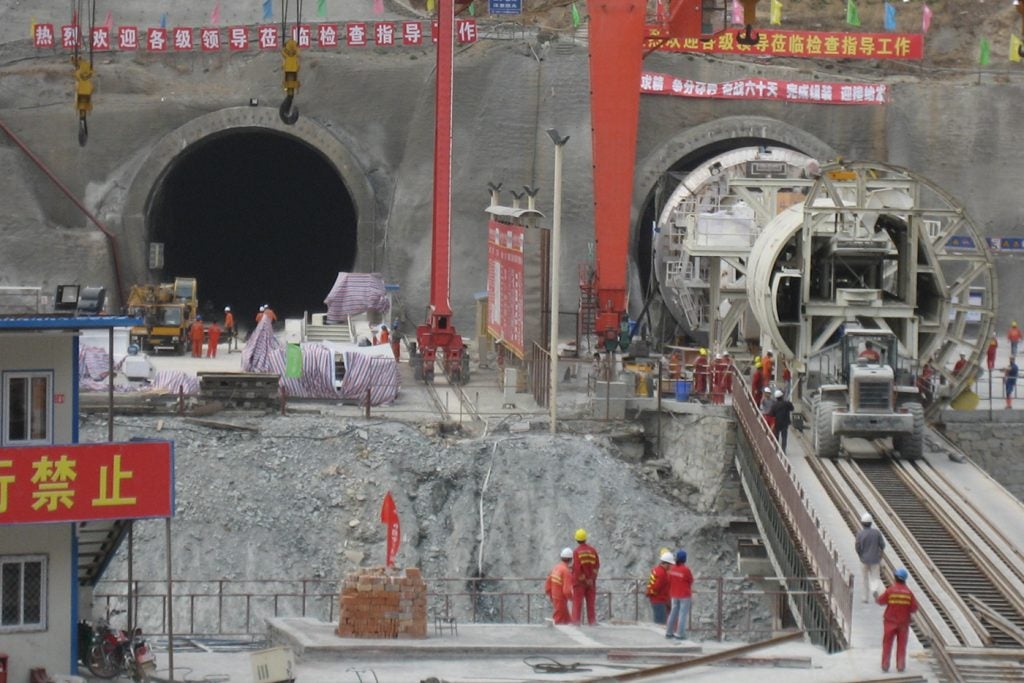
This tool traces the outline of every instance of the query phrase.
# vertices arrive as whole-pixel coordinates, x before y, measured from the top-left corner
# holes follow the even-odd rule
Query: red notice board
[[[40,446],[17,448],[0,448],[0,525],[83,521],[103,519],[126,519],[171,517],[174,509],[174,477],[173,444],[165,441]]]
[[[491,219],[488,226],[488,309],[487,332],[496,339],[502,342],[520,358],[524,356],[524,260],[525,255],[524,238],[524,227],[501,223]]]

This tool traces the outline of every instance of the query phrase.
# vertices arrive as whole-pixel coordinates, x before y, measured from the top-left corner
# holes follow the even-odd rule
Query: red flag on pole
[[[381,522],[387,525],[386,566],[389,567],[393,566],[395,556],[399,548],[400,542],[400,526],[398,513],[390,491],[388,491],[385,496],[381,510]]]

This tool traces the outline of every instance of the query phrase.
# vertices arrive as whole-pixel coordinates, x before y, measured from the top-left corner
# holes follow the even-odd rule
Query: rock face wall
[[[942,418],[944,426],[943,433],[962,449],[979,466],[1019,499],[1024,500],[1024,463],[1020,456],[1020,437],[1024,423],[1024,415],[1019,411],[1007,411],[996,409],[990,421],[988,411],[944,411]]]
[[[382,271],[388,281],[399,283],[409,316],[418,320],[426,302],[430,268],[434,57],[431,49],[313,52],[303,61],[300,124],[289,128],[276,119],[280,90],[279,56],[273,53],[105,54],[100,65],[88,147],[78,148],[68,66],[63,54],[37,53],[21,41],[0,46],[0,118],[107,225],[118,240],[124,282],[146,280],[150,202],[175,154],[204,138],[240,127],[293,136],[325,153],[354,197],[359,218],[357,269]],[[695,100],[643,95],[634,194],[635,217],[663,174],[684,159],[695,159],[733,144],[762,141],[789,144],[815,156],[877,160],[906,166],[939,184],[963,204],[984,233],[1003,236],[1022,232],[1015,204],[1018,150],[1024,147],[1024,129],[1013,124],[1024,100],[1021,89],[990,82],[991,76],[929,81],[926,74],[891,76],[867,65],[843,65],[842,75],[816,63],[791,60],[789,65],[653,53],[644,65],[647,69],[714,83],[751,75],[803,79],[887,81],[892,102],[881,106],[796,105],[776,102]],[[588,260],[594,234],[587,56],[585,45],[561,43],[550,49],[533,35],[523,40],[484,41],[458,53],[455,88],[451,298],[457,327],[469,329],[474,309],[473,294],[486,287],[486,182],[504,182],[503,203],[511,203],[508,188],[539,187],[538,208],[550,218],[554,153],[544,129],[552,127],[571,137],[564,149],[563,251],[563,301],[577,300],[577,262]],[[21,152],[7,143],[0,148],[0,236],[0,285],[39,285],[49,292],[62,282],[106,282],[112,290],[113,265],[108,242]],[[1016,291],[1024,277],[1007,257],[998,268],[1004,291]],[[1024,315],[1020,301],[1001,305],[1000,325]],[[642,254],[628,254],[633,271]],[[642,291],[634,277],[631,290]]]

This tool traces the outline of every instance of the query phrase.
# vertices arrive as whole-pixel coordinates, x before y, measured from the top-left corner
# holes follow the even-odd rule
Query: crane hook
[[[293,103],[294,95],[287,95],[279,108],[279,116],[282,122],[288,125],[294,125],[297,121],[299,117],[299,110]]]
[[[78,134],[78,142],[80,147],[85,147],[88,139],[88,127],[86,118],[84,116],[79,119]]]
[[[737,41],[739,44],[752,46],[757,45],[760,39],[760,34],[753,34],[753,26],[756,21],[756,6],[759,0],[740,0],[743,7],[743,17],[745,26],[744,30],[737,33]]]
[[[752,33],[752,25],[748,24],[744,30],[738,32],[736,40],[739,44],[753,46],[757,45],[760,40],[760,34],[756,34]]]

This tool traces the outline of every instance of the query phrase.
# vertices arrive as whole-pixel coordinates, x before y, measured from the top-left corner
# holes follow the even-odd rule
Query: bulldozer
[[[130,331],[130,342],[146,353],[168,350],[181,355],[187,351],[190,343],[188,331],[197,314],[197,278],[177,277],[173,283],[149,284],[138,284],[131,288],[127,305],[129,315],[143,319],[143,326],[133,326]]]

